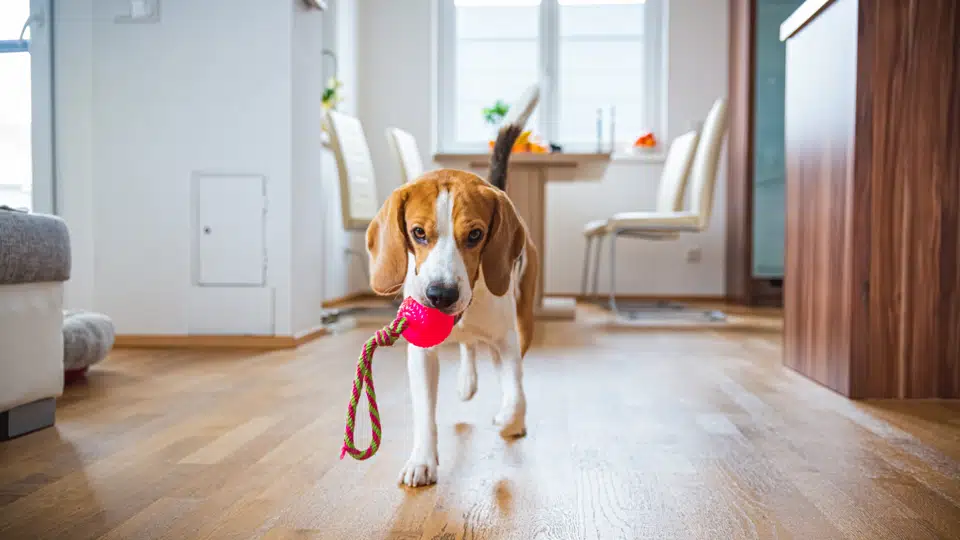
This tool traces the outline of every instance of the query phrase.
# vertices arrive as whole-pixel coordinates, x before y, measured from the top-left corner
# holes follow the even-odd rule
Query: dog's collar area
[[[454,316],[455,317],[454,322],[455,325],[459,323],[465,313],[469,308],[472,304],[473,300],[473,298],[471,298],[467,305],[461,312]]]

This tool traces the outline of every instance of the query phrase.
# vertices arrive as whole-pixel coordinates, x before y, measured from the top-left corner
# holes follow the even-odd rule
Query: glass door
[[[52,33],[49,0],[1,0],[0,5],[0,205],[46,213],[54,213],[53,143],[52,60]]]
[[[754,134],[753,174],[754,180],[753,207],[753,277],[761,279],[777,279],[784,277],[785,221],[785,180],[786,176],[785,149],[785,45],[779,38],[780,24],[802,4],[804,0],[757,0],[755,17]]]

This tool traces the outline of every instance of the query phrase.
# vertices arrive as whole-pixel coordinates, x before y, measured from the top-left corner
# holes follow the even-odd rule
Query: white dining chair
[[[374,219],[379,209],[379,204],[374,166],[369,148],[361,122],[355,117],[329,109],[326,113],[326,121],[330,137],[330,147],[334,154],[337,166],[339,179],[342,218],[344,229],[351,231],[365,231],[370,222]]]
[[[411,182],[420,176],[423,172],[423,164],[416,138],[407,131],[397,128],[391,127],[386,130],[386,135],[390,146],[399,165],[401,176],[401,183],[407,183]]]
[[[362,124],[358,118],[329,109],[325,114],[325,121],[330,137],[330,148],[334,154],[338,172],[340,203],[343,227],[345,231],[364,234],[379,210],[379,203],[374,165]],[[367,256],[365,252],[348,249],[347,253],[360,259],[368,284],[370,280]],[[338,310],[336,314],[354,313],[362,309],[356,308],[345,310]]]
[[[660,179],[655,211],[660,213],[681,212],[688,182],[690,169],[695,155],[699,138],[699,131],[693,130],[675,138],[669,146]],[[583,230],[585,241],[584,263],[581,282],[581,296],[587,296],[588,279],[591,272],[591,262],[593,273],[593,293],[595,298],[599,274],[600,254],[603,241],[606,235],[609,218],[587,222]],[[591,261],[591,249],[596,244],[594,260]]]
[[[690,144],[689,133],[677,138],[671,147],[665,165],[656,211],[618,212],[607,219],[589,222],[584,228],[584,233],[588,240],[582,284],[584,290],[586,285],[590,243],[597,241],[592,295],[597,296],[600,251],[604,237],[610,240],[610,275],[609,308],[616,313],[621,314],[616,299],[616,240],[623,237],[654,241],[666,241],[678,239],[681,234],[695,234],[704,232],[709,224],[715,199],[715,191],[722,146],[727,127],[727,108],[725,99],[721,98],[715,101],[705,120],[695,143],[696,149],[691,162],[685,167],[690,170],[685,181],[686,189],[678,190],[677,184],[684,181],[677,179],[684,169],[683,148]],[[689,191],[689,209],[683,210],[681,206],[685,191]],[[721,312],[709,311],[707,316],[712,319],[723,319]]]

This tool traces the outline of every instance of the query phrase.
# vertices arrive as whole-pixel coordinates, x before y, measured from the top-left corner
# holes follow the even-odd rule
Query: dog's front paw
[[[438,471],[438,460],[435,454],[424,453],[415,451],[401,470],[399,477],[399,483],[411,487],[426,486],[437,483]]]
[[[527,432],[525,424],[525,412],[522,408],[514,407],[504,407],[494,418],[493,423],[500,427],[500,436],[507,438],[515,438],[525,436]]]

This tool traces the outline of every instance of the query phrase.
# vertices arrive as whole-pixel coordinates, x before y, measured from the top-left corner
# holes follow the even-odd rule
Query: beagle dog
[[[422,304],[455,316],[457,321],[450,339],[459,343],[461,358],[458,377],[459,398],[469,401],[477,390],[476,352],[479,345],[488,347],[499,370],[503,401],[494,421],[505,438],[525,436],[526,401],[522,381],[522,360],[531,343],[534,325],[533,314],[540,262],[525,224],[504,192],[509,156],[530,111],[500,129],[492,155],[488,181],[463,170],[442,169],[429,172],[395,190],[382,206],[366,233],[372,289],[378,294],[411,296]],[[411,487],[436,483],[438,464],[436,412],[438,393],[439,362],[436,349],[424,349],[408,344],[408,372],[413,411],[414,449],[400,473],[399,482]]]

